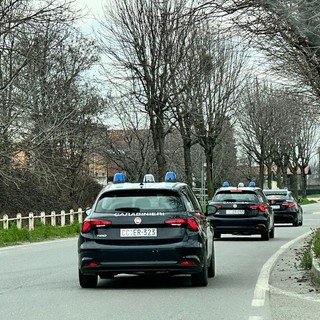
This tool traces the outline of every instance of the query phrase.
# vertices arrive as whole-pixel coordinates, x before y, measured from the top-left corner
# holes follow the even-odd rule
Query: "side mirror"
[[[91,208],[89,207],[85,209],[85,213],[88,217],[91,213]]]
[[[208,204],[207,203],[205,212],[206,216],[209,216],[215,214],[217,212],[217,208],[213,205],[212,204]]]

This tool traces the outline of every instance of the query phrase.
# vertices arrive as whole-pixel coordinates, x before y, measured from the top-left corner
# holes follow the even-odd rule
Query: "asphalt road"
[[[320,226],[320,213],[320,204],[305,206],[304,226],[300,227],[277,226],[274,239],[262,242],[258,236],[245,237],[224,235],[215,243],[216,253],[216,277],[209,280],[209,285],[205,288],[193,288],[188,276],[179,276],[172,278],[123,276],[110,280],[100,280],[97,289],[81,289],[78,284],[77,271],[77,239],[60,240],[0,249],[0,272],[1,276],[0,289],[0,318],[4,320],[52,320],[60,319],[129,320],[173,319],[227,320],[314,319],[309,317],[315,309],[320,314],[318,297],[314,295],[313,300],[302,298],[309,293],[290,294],[293,289],[289,281],[281,281],[283,275],[281,265],[294,245],[300,242],[295,239],[309,232],[311,228]],[[288,313],[293,307],[295,308],[288,318]]]

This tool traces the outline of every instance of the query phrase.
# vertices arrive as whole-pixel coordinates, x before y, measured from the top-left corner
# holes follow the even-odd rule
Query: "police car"
[[[87,216],[82,225],[78,241],[78,253],[79,283],[82,288],[91,288],[97,286],[99,278],[111,278],[117,275],[122,274],[167,273],[170,275],[181,274],[191,275],[191,282],[193,286],[206,286],[208,282],[208,277],[215,277],[215,263],[213,230],[203,213],[197,198],[187,184],[176,181],[176,176],[174,172],[167,172],[164,182],[155,182],[153,176],[148,173],[141,183],[125,183],[125,176],[121,173],[115,174],[113,184],[109,185],[100,192],[92,208],[87,211]]]
[[[207,206],[206,213],[210,222],[214,229],[215,238],[220,238],[222,234],[245,235],[260,235],[262,240],[269,240],[270,238],[274,238],[274,212],[265,195],[261,189],[255,186],[255,184],[252,180],[246,188],[242,182],[237,186],[230,186],[228,182],[225,182],[222,187],[218,189],[212,199]]]

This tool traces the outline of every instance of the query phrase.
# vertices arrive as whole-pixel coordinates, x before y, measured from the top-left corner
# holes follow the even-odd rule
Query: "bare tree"
[[[244,149],[246,154],[252,158],[259,166],[259,178],[258,185],[262,188],[264,185],[265,165],[269,164],[268,168],[270,170],[272,163],[272,150],[275,136],[278,136],[282,129],[282,126],[277,122],[279,118],[279,111],[277,101],[274,97],[274,90],[268,82],[264,82],[260,83],[257,79],[252,82],[248,81],[242,100],[243,107],[239,110],[238,117],[241,130],[240,138],[241,144]],[[280,111],[285,112],[285,110]]]
[[[221,141],[221,135],[226,127],[230,128],[230,121],[233,117],[244,80],[242,70],[245,64],[245,54],[243,49],[224,35],[220,33],[213,32],[203,29],[203,32],[195,42],[194,51],[194,62],[198,67],[197,71],[194,78],[192,93],[190,96],[190,103],[196,107],[193,113],[193,122],[196,136],[204,151],[206,166],[206,174],[208,193],[209,198],[213,196],[213,162],[215,148]]]
[[[150,131],[148,128],[148,120],[146,114],[140,112],[131,101],[123,97],[118,99],[114,98],[111,99],[109,112],[113,109],[114,117],[119,123],[116,129],[108,129],[108,138],[106,147],[103,152],[108,159],[108,163],[113,165],[114,169],[118,171],[120,170],[125,172],[129,181],[142,181],[143,177],[146,173],[152,173],[156,172],[156,161],[154,157],[152,140]]]
[[[296,91],[311,91],[316,97],[320,97],[320,79],[319,75],[320,55],[320,43],[319,26],[320,18],[317,13],[320,9],[320,3],[316,0],[289,1],[285,0],[267,0],[263,1],[241,0],[228,0],[223,2],[213,1],[203,1],[202,6],[216,9],[217,7],[228,16],[236,26],[247,32],[247,34],[251,39],[251,43],[257,48],[262,50],[266,55],[270,57],[270,64],[271,68],[283,77],[285,76],[294,83],[299,83],[303,87]]]
[[[101,23],[103,31],[101,35],[104,52],[113,60],[118,71],[125,71],[120,75],[129,81],[132,93],[144,112],[148,115],[158,169],[157,175],[158,179],[162,179],[168,167],[165,151],[165,139],[170,127],[166,119],[171,110],[174,94],[171,80],[178,75],[179,67],[185,57],[190,45],[188,37],[196,11],[192,8],[192,1],[182,0],[175,1],[171,0],[165,1],[138,0],[134,1],[126,0],[117,1],[111,6],[105,6],[105,20]]]

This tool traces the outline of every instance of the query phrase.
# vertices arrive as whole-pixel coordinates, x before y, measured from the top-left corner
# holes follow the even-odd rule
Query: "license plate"
[[[157,229],[155,228],[136,228],[132,229],[132,228],[130,229],[120,229],[120,237],[156,237],[157,235]]]
[[[244,210],[226,210],[226,214],[230,214],[237,215],[239,214],[240,215],[244,214]]]
[[[272,205],[271,207],[274,209],[280,209],[280,205]]]

